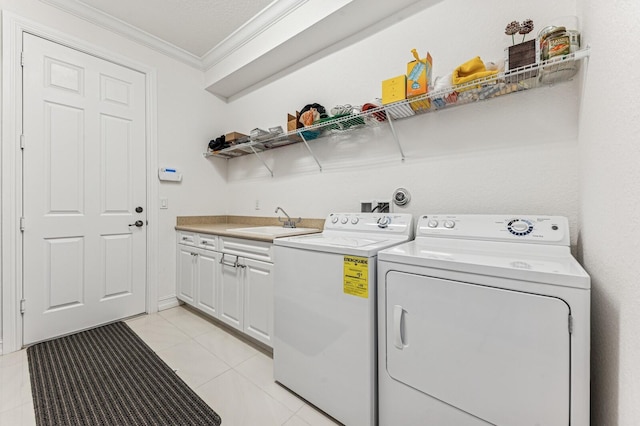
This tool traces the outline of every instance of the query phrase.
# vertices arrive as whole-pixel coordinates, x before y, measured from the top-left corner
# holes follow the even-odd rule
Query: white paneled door
[[[24,141],[23,158],[23,279],[24,293],[23,340],[24,345],[145,312],[146,273],[145,75],[136,71],[29,34],[24,33],[23,98]]]

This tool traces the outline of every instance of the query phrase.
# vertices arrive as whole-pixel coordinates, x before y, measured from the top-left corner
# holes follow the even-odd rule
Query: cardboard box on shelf
[[[432,77],[432,56],[427,52],[426,57],[421,59],[419,58],[415,49],[411,51],[416,59],[407,63],[407,76],[406,93],[407,99],[411,100],[413,97],[425,95],[428,93],[428,88],[431,83]],[[417,101],[410,102],[411,107],[416,111],[420,110],[429,109],[431,104],[430,100],[428,98]]]
[[[238,132],[230,132],[225,135],[225,142],[226,142],[233,145],[237,143],[240,143],[245,141],[248,140],[248,136]]]
[[[300,114],[297,110],[295,116],[290,114],[287,114],[287,133],[292,132],[299,128],[303,127],[302,122],[301,124],[299,120],[300,118]],[[291,135],[290,134],[289,139],[294,141],[301,140],[301,139],[297,134],[295,135]]]
[[[406,99],[406,75],[402,75],[395,77],[382,81],[382,104],[384,105],[399,101]]]

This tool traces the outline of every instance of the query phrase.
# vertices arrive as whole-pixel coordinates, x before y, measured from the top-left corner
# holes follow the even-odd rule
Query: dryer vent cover
[[[392,198],[395,205],[400,206],[404,206],[408,204],[411,198],[411,197],[407,189],[401,188],[399,188],[394,191]]]

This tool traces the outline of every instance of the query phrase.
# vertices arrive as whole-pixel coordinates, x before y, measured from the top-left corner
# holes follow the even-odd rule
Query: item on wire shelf
[[[225,135],[225,142],[229,143],[230,145],[234,145],[247,142],[249,141],[249,137],[248,136],[238,132],[230,132]]]
[[[432,69],[432,56],[427,52],[425,58],[420,59],[416,49],[412,49],[412,53],[415,59],[414,61],[410,61],[407,66],[406,96],[410,101],[410,105],[414,111],[425,111],[429,109],[431,105],[429,98],[424,96],[428,93],[429,85],[431,85]],[[420,97],[420,100],[411,100],[411,98]]]
[[[379,105],[377,105],[373,103],[366,103],[362,105],[361,110],[363,113],[368,111],[375,110],[371,114],[377,121],[381,122],[386,121],[387,118],[384,109]]]
[[[456,103],[458,94],[455,90],[452,90],[452,72],[444,76],[439,76],[435,78],[432,89],[432,101],[434,106],[439,109],[446,107],[448,105]]]
[[[313,103],[305,106],[300,112],[300,117],[299,122],[305,127],[311,126],[320,119],[328,117],[326,110],[323,106],[317,103]],[[314,130],[306,130],[302,131],[297,132],[306,140],[316,139],[320,135],[320,131]]]
[[[296,111],[295,116],[291,114],[287,114],[287,131],[289,134],[288,138],[292,141],[300,141],[301,139],[297,133],[293,133],[298,129],[303,127],[302,123],[300,123],[300,112]]]
[[[549,84],[559,81],[568,80],[578,72],[580,65],[580,61],[563,61],[568,55],[579,50],[581,41],[580,38],[579,21],[577,16],[563,16],[552,19],[549,25],[541,30],[538,34],[538,39],[540,55],[541,60],[547,60],[549,65],[545,65],[541,71],[540,82],[544,84]]]
[[[208,145],[209,150],[213,152],[215,152],[221,150],[230,146],[225,140],[226,136],[222,135],[217,138],[210,141]]]
[[[487,70],[485,64],[478,55],[476,57],[460,65],[453,71],[452,80],[453,85],[457,86],[466,85],[476,80],[493,76],[497,74],[498,70]],[[478,86],[469,85],[468,87],[456,88],[457,91],[460,92],[478,87]]]
[[[401,101],[406,99],[406,76],[405,74],[382,81],[382,104],[385,105],[396,102]]]
[[[332,116],[340,116],[349,114],[353,114],[358,112],[357,108],[354,107],[350,104],[346,104],[342,105],[337,105],[333,107],[330,111]]]

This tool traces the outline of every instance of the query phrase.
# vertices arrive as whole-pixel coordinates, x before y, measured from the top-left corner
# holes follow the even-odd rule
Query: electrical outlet
[[[260,201],[261,200],[257,199],[255,201],[255,210],[260,210]]]
[[[376,211],[382,213],[389,213],[390,211],[390,202],[377,202],[377,207]]]

